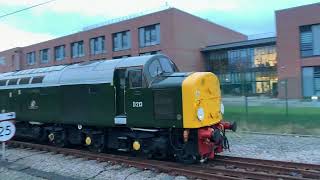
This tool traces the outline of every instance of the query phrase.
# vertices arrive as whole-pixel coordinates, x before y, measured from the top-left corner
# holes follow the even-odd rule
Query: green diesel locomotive
[[[17,137],[31,138],[43,142],[49,142],[60,147],[71,145],[86,145],[91,151],[101,152],[109,149],[146,154],[150,157],[162,159],[162,158],[175,157],[178,161],[191,162],[213,158],[215,154],[221,152],[226,145],[225,129],[235,129],[236,126],[222,120],[220,86],[217,77],[209,72],[179,72],[175,64],[167,57],[163,55],[150,55],[112,60],[90,61],[76,64],[47,67],[0,74],[0,112],[16,112]]]

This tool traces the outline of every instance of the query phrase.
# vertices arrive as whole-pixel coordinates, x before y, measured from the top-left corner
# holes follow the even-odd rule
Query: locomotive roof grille
[[[151,55],[132,57],[125,58],[119,59],[108,60],[90,61],[69,65],[63,65],[41,68],[24,70],[16,72],[11,72],[0,74],[0,89],[6,89],[29,88],[41,87],[60,86],[65,85],[88,84],[95,84],[108,83],[112,84],[113,80],[114,70],[118,68],[134,67],[139,66],[144,66],[147,62],[151,61],[155,58],[169,58],[163,55],[159,54],[157,55]],[[8,79],[10,81],[7,83]]]

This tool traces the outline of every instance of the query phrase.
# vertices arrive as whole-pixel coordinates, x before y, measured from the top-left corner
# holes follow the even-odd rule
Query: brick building
[[[0,53],[0,73],[4,72],[56,65],[65,64],[69,64],[91,60],[108,59],[119,58],[129,56],[136,56],[146,54],[162,53],[171,57],[182,71],[205,71],[205,61],[200,51],[201,47],[211,44],[218,44],[246,40],[247,36],[237,32],[221,26],[174,8],[169,8],[165,10],[134,18],[103,26],[62,37],[48,41],[24,47],[7,50]]]
[[[277,42],[278,64],[278,77],[282,85],[279,86],[279,97],[285,97],[285,85],[287,81],[287,93],[289,98],[294,98],[309,97],[315,95],[320,96],[320,3],[314,4],[276,11]]]

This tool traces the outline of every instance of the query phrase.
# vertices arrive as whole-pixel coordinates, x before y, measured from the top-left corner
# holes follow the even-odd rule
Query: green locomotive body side
[[[0,89],[0,110],[4,110],[7,112],[16,112],[17,117],[16,121],[59,124],[76,125],[100,127],[113,127],[148,128],[183,128],[182,107],[182,94],[181,85],[187,74],[182,74],[177,76],[165,76],[153,82],[151,87],[144,81],[144,85],[138,88],[130,88],[126,79],[125,95],[121,96],[116,95],[122,92],[117,91],[118,85],[116,81],[118,76],[114,75],[112,82],[108,83],[88,84],[77,84],[41,87],[19,88]],[[115,124],[115,117],[122,114],[126,114],[126,123],[122,125]],[[111,69],[112,73],[116,69]],[[121,109],[119,114],[117,109]],[[124,106],[123,109],[118,107]],[[143,66],[139,69],[143,70]]]
[[[96,126],[114,126],[113,120],[114,116],[114,88],[108,84],[100,84],[96,85],[76,85],[64,86],[20,89],[1,90],[0,95],[1,99],[0,108],[10,112],[16,112],[16,121],[30,121],[42,123],[55,123]]]
[[[114,122],[115,112],[115,108],[114,87],[109,84],[99,84],[97,85],[77,85],[39,88],[23,89],[1,90],[0,94],[1,100],[1,109],[5,109],[9,112],[16,112],[17,117],[16,121],[32,121],[42,123],[55,123],[81,125],[103,127],[112,127],[116,126]],[[128,90],[126,97],[127,121],[127,127],[156,128],[169,128],[171,127],[182,128],[182,119],[176,120],[176,113],[182,115],[182,106],[181,101],[175,99],[181,99],[181,87],[162,88],[158,87],[153,89],[147,88]],[[154,94],[164,94],[172,101],[175,112],[169,119],[165,119],[155,116],[154,98]],[[133,102],[142,102],[143,107],[133,107]],[[160,104],[155,108],[162,108],[167,105],[165,101],[164,104]],[[35,105],[30,104],[35,102]],[[12,95],[9,97],[10,92]]]

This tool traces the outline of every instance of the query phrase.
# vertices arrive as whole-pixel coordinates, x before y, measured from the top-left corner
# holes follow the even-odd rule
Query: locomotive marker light
[[[2,160],[5,160],[5,142],[9,140],[15,135],[16,129],[15,125],[9,120],[11,120],[15,119],[16,116],[14,112],[10,112],[12,113],[4,113],[0,114],[0,142],[2,142]]]
[[[224,104],[222,103],[221,102],[220,109],[221,114],[224,114],[225,108],[224,109]]]
[[[200,108],[198,108],[197,112],[197,116],[200,121],[204,120],[205,114],[204,110],[201,106]]]

